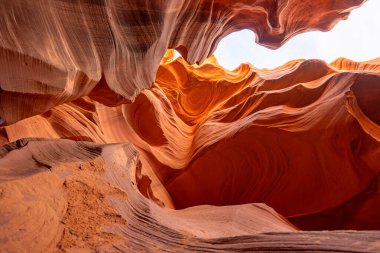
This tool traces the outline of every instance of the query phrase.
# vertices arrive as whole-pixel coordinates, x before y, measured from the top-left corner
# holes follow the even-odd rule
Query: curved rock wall
[[[0,63],[3,67],[0,77],[1,91],[0,114],[5,124],[12,124],[24,118],[43,113],[57,105],[74,100],[89,94],[96,86],[103,75],[110,90],[129,100],[133,100],[145,88],[149,88],[154,81],[159,64],[167,48],[178,48],[186,57],[190,63],[202,62],[211,55],[220,39],[231,32],[246,28],[256,32],[260,43],[274,48],[279,46],[295,34],[309,30],[328,30],[339,20],[347,16],[351,8],[359,5],[365,0],[344,0],[331,3],[327,1],[305,1],[301,2],[294,0],[279,1],[275,0],[243,1],[180,0],[170,1],[133,1],[106,0],[86,1],[40,0],[31,2],[20,0],[0,2]]]
[[[257,69],[247,63],[232,71],[224,70],[211,55],[220,39],[233,31],[250,29],[256,32],[259,43],[274,49],[298,33],[316,29],[326,31],[341,19],[346,18],[351,9],[362,4],[363,0],[320,1],[146,1],[37,1],[32,4],[17,0],[0,2],[0,61],[4,67],[0,71],[0,144],[4,145],[0,152],[0,249],[19,252],[66,251],[83,249],[103,252],[164,251],[239,251],[320,250],[370,252],[379,252],[379,232],[351,230],[380,230],[380,191],[379,187],[380,149],[380,58],[365,62],[356,62],[342,58],[328,64],[319,60],[294,60],[273,70]],[[174,51],[167,48],[176,48],[185,56],[174,60]],[[314,230],[350,230],[318,232]]]

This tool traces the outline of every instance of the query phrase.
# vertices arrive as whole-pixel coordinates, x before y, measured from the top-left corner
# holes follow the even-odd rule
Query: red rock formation
[[[359,5],[365,0],[319,1],[308,1],[288,0],[284,1],[270,0],[252,1],[248,0],[232,1],[191,0],[159,1],[106,1],[102,0],[90,1],[63,1],[55,0],[32,2],[21,0],[0,2],[0,63],[3,67],[0,78],[1,89],[0,114],[5,124],[12,124],[24,118],[43,113],[57,105],[74,100],[89,94],[97,85],[103,75],[110,90],[132,101],[145,88],[149,88],[153,83],[160,61],[168,48],[177,48],[190,63],[203,62],[215,49],[219,41],[227,34],[244,28],[254,30],[258,36],[258,42],[269,47],[276,48],[295,34],[309,30],[328,30],[339,20],[347,17],[350,9]],[[105,103],[110,99],[105,94],[104,98],[98,96],[99,101]]]
[[[180,252],[209,251],[213,252],[228,251],[328,250],[337,251],[375,251],[379,248],[376,242],[379,238],[378,233],[366,231],[295,232],[295,228],[265,204],[251,204],[225,207],[199,206],[181,210],[172,210],[160,207],[143,196],[138,189],[139,179],[133,175],[139,175],[140,165],[137,151],[129,144],[99,145],[87,142],[75,142],[67,140],[24,140],[4,146],[0,151],[1,181],[1,218],[2,226],[0,231],[1,249],[6,252],[72,252],[88,251],[111,252],[116,250],[124,252],[157,252],[165,251]],[[351,244],[360,240],[361,243]]]
[[[317,60],[295,60],[273,70],[259,70],[245,63],[233,71],[224,70],[212,56],[206,59],[212,53],[220,39],[228,33],[245,28],[254,30],[258,36],[258,42],[269,47],[278,47],[296,33],[314,29],[327,30],[364,1],[262,1],[175,1],[171,2],[103,1],[51,1],[33,5],[19,1],[0,2],[0,60],[6,68],[0,71],[0,114],[4,125],[0,133],[0,178],[0,250],[26,252],[66,251],[84,249],[103,252],[159,251],[188,252],[194,251],[317,250],[375,252],[380,250],[378,231],[350,231],[305,232],[301,230],[380,230],[380,191],[379,187],[380,149],[380,119],[379,108],[380,58],[366,62],[355,62],[341,58],[330,64]],[[186,57],[173,60],[172,49],[162,58],[166,48],[177,48]]]

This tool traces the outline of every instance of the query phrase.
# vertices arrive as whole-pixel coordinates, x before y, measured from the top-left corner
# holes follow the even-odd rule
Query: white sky
[[[348,19],[340,21],[333,29],[328,32],[318,32],[320,31],[309,32],[297,35],[291,39],[279,49],[273,50],[266,48],[255,43],[255,34],[248,30],[244,30],[230,34],[220,42],[214,54],[222,66],[230,70],[234,69],[244,62],[249,62],[258,68],[274,68],[294,59],[321,59],[327,62],[331,62],[339,57],[343,57],[357,61],[365,61],[380,57],[380,0],[369,0],[359,8],[352,10]]]

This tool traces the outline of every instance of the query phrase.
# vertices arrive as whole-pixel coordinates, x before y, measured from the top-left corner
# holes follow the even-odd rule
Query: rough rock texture
[[[221,37],[236,30],[247,28],[257,32],[259,43],[274,48],[298,33],[313,29],[327,30],[364,1],[360,0],[324,1],[98,1],[36,1],[32,3],[16,0],[0,2],[0,73],[0,145],[0,252],[104,252],[167,251],[171,252],[296,251],[380,252],[380,58],[365,62],[355,62],[341,58],[329,64],[318,60],[295,60],[273,70],[262,70],[245,63],[233,71],[224,70],[211,55]],[[167,48],[176,48],[185,56],[173,60],[174,51]]]

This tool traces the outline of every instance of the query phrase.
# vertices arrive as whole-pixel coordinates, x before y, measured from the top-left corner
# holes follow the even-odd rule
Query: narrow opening
[[[221,65],[225,68],[231,70],[235,69],[242,63],[248,62],[259,68],[267,68],[272,69],[296,59],[320,59],[329,63],[341,57],[356,61],[365,61],[380,57],[380,19],[378,16],[378,10],[380,10],[380,1],[368,1],[359,8],[352,10],[348,19],[338,22],[333,29],[327,32],[315,31],[300,34],[290,39],[288,42],[278,49],[272,50],[255,43],[255,34],[249,30],[244,30],[233,33],[224,38],[218,45],[215,55]]]

